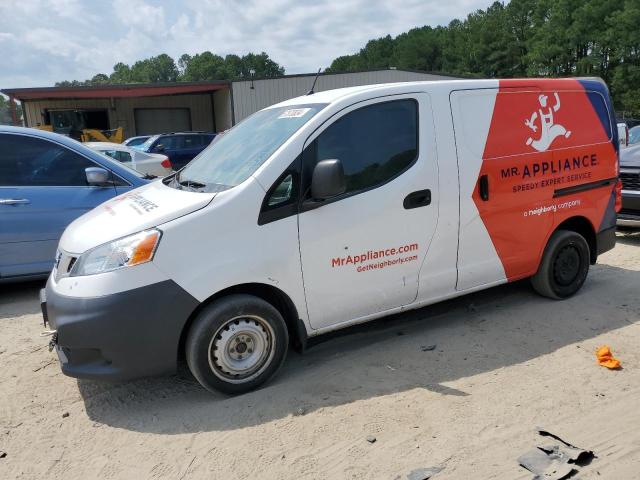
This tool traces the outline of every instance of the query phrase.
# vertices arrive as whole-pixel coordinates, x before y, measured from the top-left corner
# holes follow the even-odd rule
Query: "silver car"
[[[635,144],[620,151],[620,177],[622,184],[622,208],[618,215],[617,222],[618,226],[631,227],[640,227],[640,145]]]

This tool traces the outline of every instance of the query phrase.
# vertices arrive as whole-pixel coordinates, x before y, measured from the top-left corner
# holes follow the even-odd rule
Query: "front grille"
[[[629,173],[621,172],[620,177],[622,184],[622,188],[626,190],[640,190],[640,173]]]
[[[640,211],[636,210],[628,209],[621,209],[619,213],[619,214],[623,216],[626,215],[636,217],[640,217]]]

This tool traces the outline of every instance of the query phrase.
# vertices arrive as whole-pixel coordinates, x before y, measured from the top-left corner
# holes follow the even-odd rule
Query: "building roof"
[[[154,96],[184,94],[208,92],[229,88],[230,82],[226,81],[212,81],[208,82],[178,82],[168,83],[101,85],[89,86],[27,88],[4,89],[0,90],[3,94],[22,100],[71,98],[75,99],[86,98],[113,98]]]
[[[156,96],[167,95],[186,94],[206,92],[229,88],[231,83],[264,80],[276,80],[284,78],[305,77],[315,77],[317,73],[304,73],[270,77],[240,78],[232,81],[180,82],[164,83],[112,84],[85,86],[22,88],[2,89],[1,92],[18,100],[54,99],[111,98]],[[351,74],[391,70],[452,78],[447,73],[436,73],[402,69],[389,68],[391,69],[378,69],[347,72],[320,72],[319,77],[336,75]]]
[[[317,75],[320,77],[326,77],[342,75],[357,74],[376,72],[392,71],[413,73],[428,76],[439,76],[447,79],[458,78],[478,78],[474,76],[465,76],[457,74],[451,74],[443,72],[435,72],[391,67],[389,68],[383,68],[367,69],[348,71],[332,71],[328,72],[324,71],[319,73],[315,72],[310,73],[288,74],[272,77],[252,77],[237,78],[232,80],[231,83],[256,81],[263,80],[276,80],[285,78],[308,77],[314,77]]]

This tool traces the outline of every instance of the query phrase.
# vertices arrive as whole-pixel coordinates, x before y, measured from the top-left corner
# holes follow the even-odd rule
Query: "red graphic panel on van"
[[[509,281],[532,275],[536,271],[548,238],[558,225],[567,219],[578,216],[586,218],[597,233],[609,203],[617,174],[617,153],[611,138],[611,130],[608,117],[602,118],[602,112],[607,112],[608,97],[598,92],[587,92],[579,81],[571,79],[552,80],[501,80],[484,151],[480,177],[473,198],[502,263]]]

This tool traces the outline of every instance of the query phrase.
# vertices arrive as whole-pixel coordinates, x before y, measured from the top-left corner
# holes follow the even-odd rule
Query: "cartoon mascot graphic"
[[[540,119],[540,138],[536,140],[530,137],[526,140],[526,145],[531,146],[536,150],[540,152],[546,151],[557,137],[562,136],[569,138],[571,134],[565,127],[559,124],[554,124],[554,113],[560,109],[560,97],[556,91],[554,94],[556,104],[552,107],[548,106],[548,96],[544,94],[538,96],[540,107],[537,112],[535,110],[529,119],[525,119],[524,124],[534,132],[538,132],[538,127],[535,123],[539,116]]]

